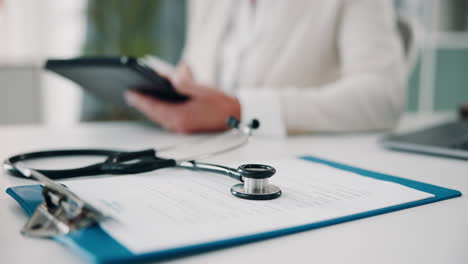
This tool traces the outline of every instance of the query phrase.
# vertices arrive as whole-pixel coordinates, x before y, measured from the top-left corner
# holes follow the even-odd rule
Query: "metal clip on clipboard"
[[[51,180],[44,175],[34,170],[26,168],[20,165],[16,165],[23,175],[27,177],[32,178],[40,182],[43,186],[43,193],[44,201],[39,205],[21,231],[22,235],[39,238],[50,238],[59,235],[67,234],[73,231],[81,229],[95,224],[106,217],[101,212],[62,185]]]

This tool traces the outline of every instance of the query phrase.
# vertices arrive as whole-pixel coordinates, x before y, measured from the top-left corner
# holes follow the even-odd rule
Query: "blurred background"
[[[27,123],[41,123],[49,125],[68,125],[82,121],[103,120],[113,111],[112,107],[98,102],[91,96],[83,93],[81,89],[72,83],[41,69],[46,58],[65,58],[84,55],[121,55],[142,56],[148,54],[156,55],[174,64],[179,60],[184,41],[186,0],[141,0],[137,1],[117,0],[0,0],[0,125]],[[418,112],[454,111],[463,103],[468,103],[468,0],[393,0],[400,20],[407,26],[402,28],[404,35],[408,35],[408,30],[415,44],[408,54],[408,65],[409,71],[407,111]]]

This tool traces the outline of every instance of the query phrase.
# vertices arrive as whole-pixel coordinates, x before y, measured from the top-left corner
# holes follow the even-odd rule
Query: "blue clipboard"
[[[398,205],[361,213],[284,229],[250,235],[188,246],[181,247],[141,254],[134,254],[106,233],[97,225],[88,228],[65,236],[54,237],[55,240],[66,245],[88,260],[95,263],[130,263],[160,260],[184,256],[220,249],[300,232],[328,226],[400,210],[431,203],[461,196],[461,192],[454,190],[406,179],[379,173],[309,156],[304,156],[300,159],[328,165],[335,168],[352,172],[364,176],[397,183],[414,189],[433,194],[434,197],[418,201]],[[23,207],[27,214],[31,215],[35,209],[43,200],[41,193],[42,189],[41,185],[31,185],[8,188],[6,192],[18,202]]]

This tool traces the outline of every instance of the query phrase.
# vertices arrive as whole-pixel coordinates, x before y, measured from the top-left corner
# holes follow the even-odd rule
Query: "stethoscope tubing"
[[[15,164],[31,160],[58,157],[83,156],[102,156],[108,158],[121,153],[120,151],[104,149],[72,149],[68,150],[56,150],[40,151],[21,154],[13,156],[4,161],[3,165],[5,171],[11,175],[19,177],[24,177],[20,170],[15,167]],[[96,163],[87,166],[76,168],[60,170],[35,170],[41,173],[52,179],[62,179],[89,176],[107,172],[102,170],[103,163]],[[174,165],[169,167],[177,167],[197,171],[204,171],[223,174],[239,181],[243,182],[242,177],[235,169],[220,165],[191,161],[177,161],[172,164]]]
[[[189,161],[187,162],[183,162],[177,165],[177,167],[179,167],[191,170],[198,171],[203,171],[216,173],[225,175],[241,182],[243,182],[242,175],[235,169],[228,167],[220,165],[199,162],[193,161]]]
[[[200,162],[194,160],[201,159],[229,152],[247,144],[252,135],[252,130],[258,128],[259,122],[255,119],[249,126],[239,127],[239,122],[235,119],[229,121],[229,126],[233,128],[232,133],[239,133],[241,137],[237,143],[225,146],[218,150],[178,159],[163,158],[158,155],[162,152],[173,150],[175,146],[167,147],[157,153],[156,149],[148,149],[140,151],[123,151],[104,149],[81,149],[49,150],[25,153],[13,156],[4,161],[3,165],[4,169],[8,174],[19,177],[31,178],[22,172],[29,171],[33,174],[44,175],[47,181],[60,179],[107,174],[116,175],[142,173],[164,168],[175,167],[198,171],[205,171],[225,175],[243,183],[233,186],[231,193],[240,198],[255,200],[265,200],[277,198],[281,195],[281,190],[273,185],[269,185],[267,179],[277,172],[272,166],[257,164],[245,164],[236,169],[220,165]],[[66,157],[72,156],[103,156],[105,161],[78,168],[55,170],[49,170],[29,169],[24,166],[24,161],[49,158]],[[198,140],[199,143],[207,140]],[[216,136],[217,140],[222,136]]]
[[[20,154],[7,158],[3,163],[4,170],[10,175],[18,177],[25,177],[20,170],[15,167],[16,163],[39,159],[59,157],[82,156],[103,156],[108,157],[119,153],[118,151],[105,149],[69,149],[67,150],[53,150],[39,151]],[[102,163],[96,163],[83,167],[61,170],[35,170],[41,173],[52,179],[61,179],[95,175]]]
[[[161,153],[169,151],[188,145],[194,147],[208,140],[204,138],[191,141],[192,143],[182,143],[162,148],[161,150],[147,149],[149,150],[127,152],[123,151],[107,149],[76,149],[39,151],[26,153],[13,156],[4,161],[3,166],[5,171],[13,176],[24,177],[21,172],[13,165],[19,162],[23,162],[36,159],[54,158],[76,156],[102,156],[108,159],[105,162],[97,163],[78,168],[65,169],[59,170],[35,170],[41,173],[52,179],[60,179],[94,175],[101,174],[127,174],[152,171],[157,169],[176,166],[193,170],[202,170],[224,174],[237,180],[242,181],[242,177],[234,169],[219,165],[204,163],[199,163],[194,160],[207,158],[229,152],[247,144],[252,135],[252,130],[258,128],[258,121],[253,120],[251,125],[241,127],[236,119],[230,119],[230,125],[233,129],[220,135],[216,135],[214,139],[219,139],[234,133],[240,135],[235,144],[228,145],[218,150],[180,158],[176,159],[158,157]],[[146,159],[133,165],[127,165],[120,161],[125,155],[124,161],[136,160],[137,158]]]
[[[30,176],[23,173],[25,168],[23,165],[25,161],[29,160],[45,158],[75,156],[103,156],[107,159],[104,162],[92,164],[84,167],[62,170],[43,170],[31,169],[35,171],[51,180],[67,179],[76,177],[91,176],[105,174],[115,175],[124,174],[132,174],[153,171],[159,169],[173,167],[187,169],[195,171],[202,171],[220,174],[231,178],[242,183],[236,185],[231,188],[231,193],[240,198],[252,200],[264,200],[275,199],[281,195],[281,190],[277,187],[273,185],[263,191],[255,192],[245,191],[244,185],[249,186],[255,182],[260,183],[271,176],[276,172],[274,168],[268,165],[254,164],[245,164],[236,169],[225,166],[214,164],[192,161],[177,162],[174,160],[157,158],[155,150],[151,149],[133,152],[122,152],[114,150],[100,149],[72,149],[68,150],[53,150],[33,152],[13,156],[7,159],[3,165],[6,172],[17,177],[30,178]],[[128,165],[124,163],[127,160],[132,160],[135,158],[142,158]]]

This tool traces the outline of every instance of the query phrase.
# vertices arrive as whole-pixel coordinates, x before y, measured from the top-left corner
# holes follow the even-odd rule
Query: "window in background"
[[[148,54],[155,55],[174,64],[178,62],[184,44],[185,26],[185,0],[141,0],[137,1],[119,0],[102,0],[98,1],[89,1],[87,11],[87,35],[84,51],[85,55],[124,55],[140,57]],[[131,119],[139,118],[139,114],[127,112],[125,106],[110,105],[89,94],[84,94],[81,118],[84,121],[102,120]]]
[[[75,0],[71,1],[55,0],[4,0],[0,12],[0,63],[10,62],[24,64],[36,69],[35,74],[41,73],[41,82],[31,79],[28,89],[41,91],[33,99],[42,102],[42,109],[28,109],[30,113],[41,111],[43,120],[48,124],[57,125],[67,125],[79,121],[81,112],[81,102],[82,90],[74,84],[54,74],[42,72],[41,68],[46,58],[65,58],[83,55],[127,55],[140,56],[146,54],[156,55],[173,63],[178,61],[184,40],[185,14],[185,0],[142,0],[138,1],[118,0]],[[106,110],[98,106],[103,104],[86,101],[90,120],[100,119],[98,115]],[[10,96],[0,90],[0,97]],[[5,112],[11,109],[3,109],[0,104],[0,111]]]
[[[69,57],[79,55],[84,37],[84,14],[85,0],[64,1],[60,0],[3,0],[3,4],[0,10],[0,64],[19,65],[24,68],[34,69],[33,74],[27,73],[20,75],[26,79],[31,79],[27,85],[21,85],[16,88],[18,94],[4,94],[0,89],[0,96],[9,96],[17,99],[19,94],[25,94],[25,90],[38,91],[33,99],[38,102],[43,102],[34,105],[42,105],[42,109],[25,108],[21,114],[28,115],[35,115],[39,110],[42,114],[41,119],[49,124],[68,124],[78,119],[78,107],[80,100],[80,90],[73,84],[51,74],[44,74],[41,69],[45,59],[49,57]],[[14,103],[19,106],[23,103],[19,101]],[[0,110],[4,110],[4,106],[0,105]]]
[[[468,0],[397,0],[397,5],[401,14],[408,16],[418,23],[421,37],[419,41],[420,51],[420,59],[410,78],[409,87],[408,109],[412,111],[428,112],[437,111],[454,111],[460,104],[468,102],[468,76],[466,72],[468,65]]]

